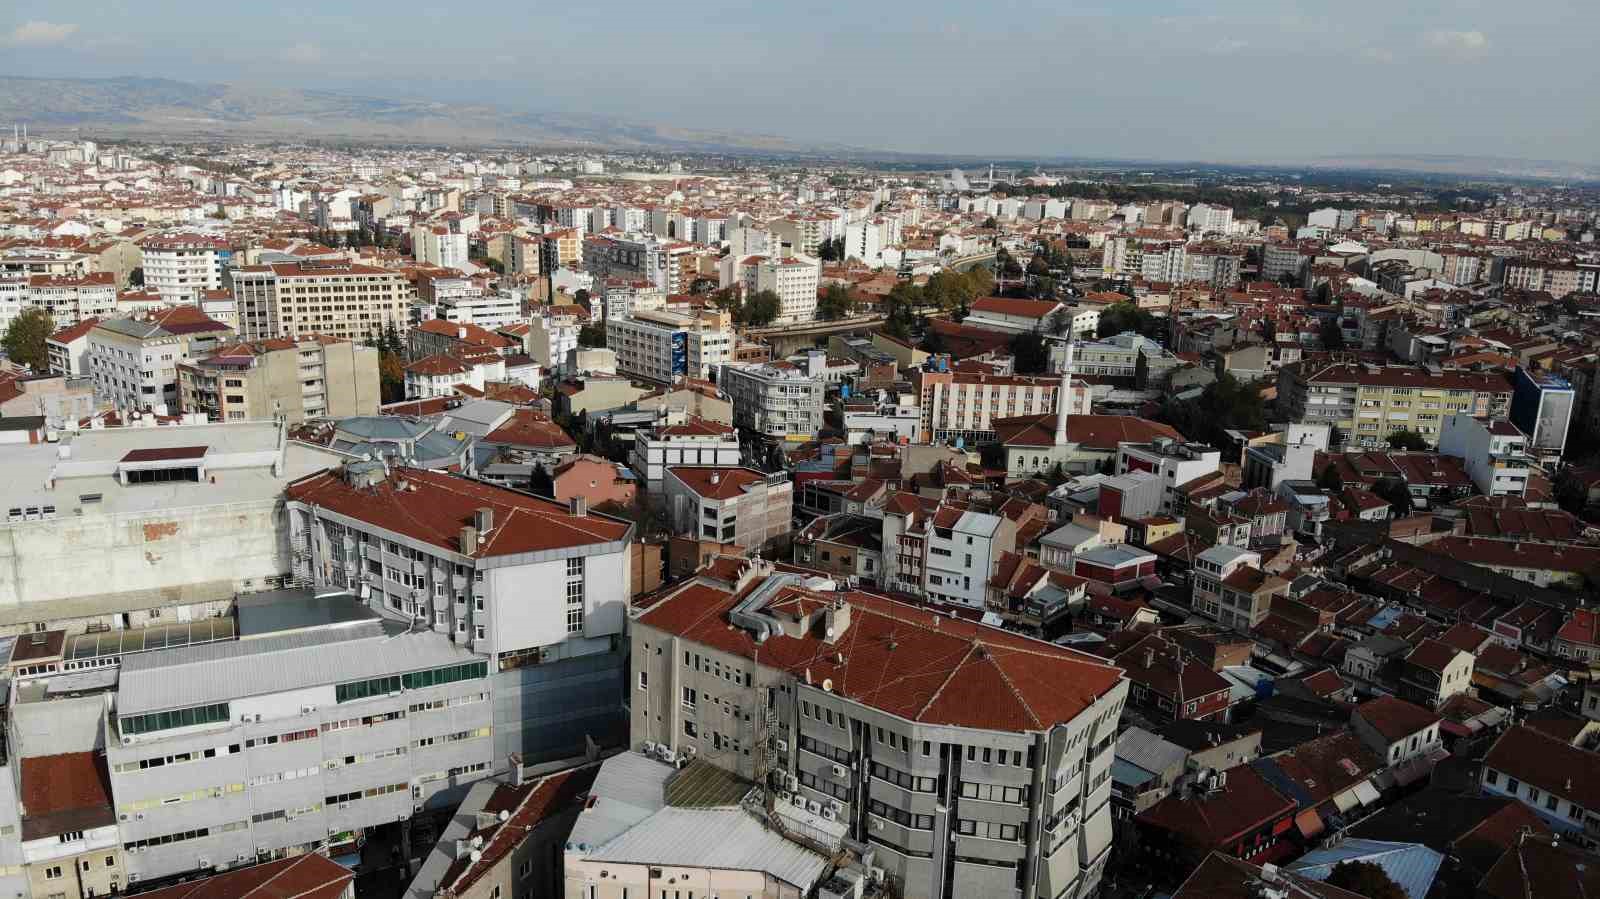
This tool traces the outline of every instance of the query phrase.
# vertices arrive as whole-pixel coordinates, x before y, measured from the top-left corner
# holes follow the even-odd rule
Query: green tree
[[[1345,345],[1343,330],[1338,320],[1328,320],[1323,322],[1320,328],[1320,337],[1325,350],[1336,351],[1344,349]]]
[[[1051,313],[1046,322],[1046,333],[1057,336],[1065,336],[1070,332],[1072,325],[1072,313],[1064,307]]]
[[[579,344],[585,347],[602,348],[606,346],[606,332],[604,326],[597,324],[589,324],[581,327],[578,337]]]
[[[1408,899],[1405,890],[1394,881],[1380,865],[1365,861],[1346,861],[1335,865],[1324,883],[1350,891],[1368,899]]]
[[[1398,478],[1382,478],[1372,486],[1372,492],[1381,498],[1390,503],[1393,517],[1400,518],[1408,515],[1414,510],[1414,504],[1412,496],[1406,482]]]
[[[853,305],[848,288],[841,284],[833,283],[826,287],[819,298],[816,313],[817,317],[826,321],[838,320],[849,315]]]
[[[1009,348],[1013,356],[1015,371],[1020,374],[1044,374],[1048,368],[1049,350],[1043,338],[1036,330],[1017,334],[1010,342]]]
[[[486,257],[479,260],[485,267],[498,274],[504,274],[505,266],[501,260],[493,257]]]
[[[1343,482],[1342,477],[1337,466],[1330,462],[1319,475],[1317,480],[1318,486],[1331,493],[1340,493],[1343,489]]]
[[[51,315],[40,307],[28,307],[13,319],[0,342],[10,360],[16,363],[29,366],[36,374],[48,371],[48,356],[46,340],[55,329]]]
[[[145,283],[144,271],[142,266],[137,266],[130,270],[129,277],[129,285],[135,287],[143,287]]]
[[[984,229],[993,230],[998,228],[998,223],[995,217],[991,216],[984,220],[981,226]]]
[[[1414,451],[1426,451],[1432,448],[1425,437],[1417,431],[1408,429],[1398,429],[1390,432],[1387,437],[1387,441],[1391,449]]]
[[[781,313],[781,301],[777,294],[769,289],[753,293],[743,304],[743,314],[745,323],[756,327],[760,327],[771,323]]]
[[[1107,307],[1099,314],[1097,335],[1101,337],[1108,337],[1131,331],[1147,337],[1159,336],[1164,325],[1149,312],[1140,308],[1132,302],[1118,302]]]
[[[1239,381],[1232,373],[1224,372],[1218,380],[1205,388],[1200,397],[1190,400],[1179,400],[1169,395],[1156,416],[1188,438],[1220,446],[1229,430],[1265,431],[1265,410],[1258,385]]]
[[[988,267],[979,264],[973,266],[963,274],[972,297],[979,298],[993,295],[995,287],[995,280],[993,274]]]

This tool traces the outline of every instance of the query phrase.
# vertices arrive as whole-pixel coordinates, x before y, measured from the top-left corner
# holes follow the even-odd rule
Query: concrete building
[[[1174,514],[1178,487],[1197,477],[1218,471],[1221,464],[1221,451],[1206,444],[1187,443],[1159,438],[1147,444],[1124,443],[1119,446],[1116,465],[1116,474],[1120,475],[1138,471],[1148,472],[1157,476],[1163,484],[1160,513]]]
[[[311,418],[377,415],[380,398],[377,349],[340,339],[310,336],[302,340],[272,339],[234,344],[177,366],[179,410],[203,413],[212,421],[268,420],[281,417],[293,426]]]
[[[145,287],[160,294],[165,301],[180,303],[195,303],[204,291],[220,289],[226,287],[226,276],[234,263],[235,250],[227,240],[215,235],[187,233],[151,236],[139,241]]]
[[[728,314],[708,312],[692,315],[662,311],[641,311],[629,316],[606,320],[606,347],[616,352],[618,373],[669,385],[684,377],[700,380],[710,380],[719,367],[731,360],[736,338]]]
[[[251,266],[233,270],[231,280],[237,301],[240,324],[240,336],[248,340],[281,337],[296,339],[316,334],[358,341],[376,337],[392,326],[403,335],[409,326],[409,290],[401,274],[380,268],[339,260],[305,260],[296,262]]]
[[[92,372],[89,354],[89,335],[101,319],[87,318],[53,333],[45,340],[50,372],[69,377],[87,377]]]
[[[775,324],[810,322],[815,318],[821,267],[820,261],[807,257],[790,257],[786,258],[765,257],[742,266],[742,287],[747,298],[757,292],[770,291],[778,296],[780,305]]]
[[[1466,413],[1455,413],[1446,418],[1439,442],[1439,453],[1462,459],[1464,467],[1479,491],[1486,496],[1524,496],[1534,458],[1527,453],[1527,439],[1516,426],[1505,420],[1485,420]]]
[[[766,474],[751,468],[731,468],[668,466],[661,484],[667,516],[674,534],[706,547],[723,547],[733,553],[788,557],[787,541],[793,527],[793,486],[786,473]],[[687,569],[692,571],[701,565],[701,553],[697,551]]]
[[[703,760],[767,788],[784,825],[830,847],[850,840],[869,847],[898,894],[913,899],[1003,895],[1083,897],[1095,893],[1112,841],[1110,776],[1117,726],[1128,689],[1118,670],[1074,651],[858,591],[841,591],[836,583],[724,558],[639,611],[632,628],[632,745]],[[903,672],[932,663],[938,676],[908,679]]]
[[[1060,409],[1061,378],[1036,376],[1000,376],[943,370],[931,371],[924,368],[914,372],[911,379],[920,396],[922,431],[919,441],[940,443],[960,438],[970,447],[995,438],[993,422],[997,419],[1056,412]],[[1086,384],[1074,381],[1069,391],[1070,402],[1066,410],[1069,415],[1088,415],[1092,410],[1092,393]]]
[[[1512,399],[1512,387],[1501,375],[1407,367],[1338,364],[1316,365],[1301,363],[1280,368],[1278,383],[1278,407],[1290,421],[1326,424],[1333,430],[1329,446],[1374,447],[1387,446],[1387,436],[1395,430],[1415,430],[1430,442],[1437,441],[1443,419],[1455,412],[1490,418],[1505,418]]]
[[[736,432],[730,425],[693,416],[669,413],[654,427],[637,429],[629,460],[632,470],[642,481],[648,494],[660,492],[667,467],[700,467],[737,468],[741,461],[741,451]]]
[[[97,323],[87,335],[88,374],[93,378],[97,398],[120,410],[177,409],[179,398],[177,367],[180,363],[213,352],[234,335],[230,328],[203,315],[192,305],[158,311],[144,317],[108,319]]]
[[[411,233],[414,258],[418,263],[459,270],[469,264],[468,235],[441,225],[418,224],[414,226]]]
[[[0,631],[16,632],[53,621],[79,631],[87,627],[127,628],[165,617],[196,618],[222,611],[236,594],[255,592],[282,583],[292,569],[281,505],[283,490],[290,481],[337,463],[337,453],[285,439],[284,428],[271,422],[93,429],[62,437],[60,444],[0,444],[0,461],[13,477],[6,522],[0,528]],[[77,577],[70,573],[91,571],[96,577]]]
[[[1261,562],[1260,553],[1226,545],[1218,545],[1208,549],[1196,556],[1193,565],[1191,606],[1192,610],[1209,618],[1220,621],[1222,617],[1221,602],[1224,582],[1242,569],[1259,569]]]
[[[22,306],[42,309],[51,315],[56,329],[68,328],[87,319],[113,315],[117,308],[117,282],[112,272],[95,272],[79,276],[59,276],[35,275],[28,279]]]
[[[356,591],[387,618],[434,631],[489,662],[494,695],[495,759],[516,751],[533,761],[580,751],[586,735],[601,739],[615,724],[618,673],[622,660],[616,644],[624,628],[634,527],[628,522],[589,512],[581,499],[569,505],[444,473],[358,462],[295,482],[286,491],[295,576],[323,589]]]
[[[734,424],[740,428],[756,432],[769,438],[800,442],[812,440],[823,426],[823,399],[825,387],[822,378],[809,376],[793,364],[779,361],[753,365],[723,365],[717,383],[733,405]]]

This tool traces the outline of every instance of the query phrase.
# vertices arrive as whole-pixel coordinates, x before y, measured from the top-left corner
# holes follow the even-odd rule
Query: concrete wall
[[[249,579],[257,587],[263,579],[289,572],[286,519],[276,501],[167,510],[157,514],[103,515],[89,514],[35,522],[21,522],[0,527],[0,625],[171,605],[184,588],[223,581],[223,599]],[[44,605],[61,600],[82,600],[70,604]],[[75,616],[62,613],[70,605]],[[127,595],[149,594],[141,599]]]

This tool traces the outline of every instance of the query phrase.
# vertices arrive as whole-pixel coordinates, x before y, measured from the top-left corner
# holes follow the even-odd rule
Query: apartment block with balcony
[[[699,758],[764,786],[785,825],[833,847],[849,840],[868,845],[900,894],[907,897],[1085,897],[1096,893],[1112,840],[1111,777],[1117,723],[1129,689],[1119,670],[1087,655],[863,592],[840,590],[834,581],[775,571],[767,562],[719,559],[639,611],[632,628],[631,739],[634,747]],[[935,679],[903,676],[938,659]]]
[[[157,235],[140,240],[145,287],[169,302],[197,302],[204,291],[225,288],[226,274],[234,263],[235,253],[231,244],[221,236],[194,233]]]
[[[204,315],[194,306],[181,306],[134,318],[117,318],[100,321],[87,334],[88,374],[94,381],[96,398],[122,411],[165,408],[170,413],[178,408],[180,396],[177,371],[178,364],[214,351],[234,335],[231,328]]]
[[[1260,553],[1227,545],[1218,545],[1210,548],[1196,556],[1193,565],[1191,607],[1195,612],[1220,622],[1223,617],[1222,602],[1225,582],[1244,569],[1259,569],[1261,562]]]
[[[1464,413],[1455,413],[1446,419],[1439,443],[1440,454],[1459,457],[1478,490],[1485,496],[1523,496],[1535,460],[1527,452],[1527,438],[1514,424],[1504,420],[1486,420]]]
[[[310,337],[299,340],[271,339],[234,344],[177,366],[179,403],[183,412],[202,412],[214,421],[266,420],[282,417],[293,426],[309,419],[376,415],[380,401],[377,349],[336,338]]]
[[[590,512],[581,497],[565,504],[446,473],[357,462],[294,482],[286,491],[294,576],[323,589],[357,592],[387,618],[443,635],[489,661],[495,696],[496,758],[518,750],[530,761],[581,751],[586,735],[599,740],[615,726],[622,632],[630,589],[633,527],[629,522]]]
[[[811,376],[787,361],[750,365],[723,365],[717,382],[733,406],[734,425],[771,438],[800,442],[812,440],[823,426],[823,399],[826,382],[820,377]]]
[[[358,341],[378,336],[391,326],[403,335],[409,327],[410,289],[400,273],[341,260],[304,260],[295,262],[242,267],[230,273],[237,303],[241,337],[248,339],[282,338],[297,339],[318,334]]]
[[[1502,375],[1397,366],[1355,365],[1313,365],[1302,363],[1280,369],[1278,407],[1291,421],[1327,425],[1331,428],[1330,447],[1386,447],[1388,434],[1398,431],[1415,431],[1431,442],[1438,441],[1444,419],[1457,412],[1486,418],[1504,418],[1510,407],[1513,387]]]
[[[607,319],[606,324],[606,347],[616,352],[616,366],[619,374],[671,385],[682,377],[708,381],[720,367],[731,360],[735,343],[730,317],[725,313],[708,312],[692,315],[663,311],[639,311],[625,317]]]

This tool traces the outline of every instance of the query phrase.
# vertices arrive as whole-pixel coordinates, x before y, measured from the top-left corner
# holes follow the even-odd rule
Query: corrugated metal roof
[[[826,858],[782,837],[768,829],[742,808],[692,809],[668,807],[662,809],[589,855],[596,861],[755,871],[762,871],[800,889],[806,895],[830,867]]]
[[[1322,882],[1330,875],[1334,866],[1347,861],[1366,861],[1381,866],[1392,880],[1405,890],[1409,899],[1426,899],[1444,858],[1441,854],[1421,844],[1357,839],[1347,839],[1334,846],[1309,853],[1289,866],[1294,873]]]
[[[208,644],[139,654],[124,658],[117,702],[119,716],[222,702],[234,699],[407,672],[469,661],[479,658],[432,631],[393,633],[375,620],[345,627],[296,632],[250,640]]]
[[[635,752],[624,752],[605,761],[590,791],[592,801],[579,816],[568,839],[570,845],[601,846],[665,806],[665,785],[674,770],[671,766]]]

